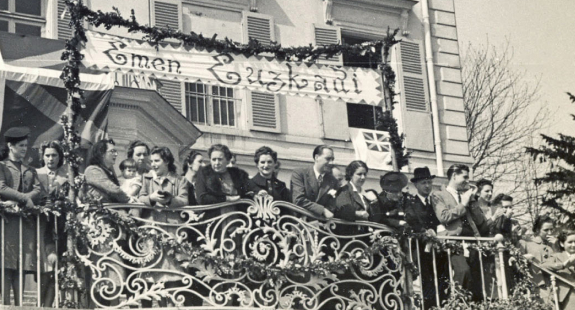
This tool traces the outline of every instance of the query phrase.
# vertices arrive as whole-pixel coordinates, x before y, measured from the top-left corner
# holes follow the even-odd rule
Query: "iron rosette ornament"
[[[383,225],[367,222],[349,222],[337,219],[326,220],[290,203],[274,200],[271,196],[265,195],[236,202],[205,206],[195,206],[176,209],[155,209],[136,204],[130,205],[106,205],[107,212],[92,214],[88,211],[82,219],[86,240],[76,250],[77,255],[91,273],[91,283],[87,283],[89,295],[98,307],[109,308],[136,306],[145,301],[166,301],[170,305],[178,307],[197,305],[222,308],[287,309],[403,309],[404,275],[401,250],[392,230]]]

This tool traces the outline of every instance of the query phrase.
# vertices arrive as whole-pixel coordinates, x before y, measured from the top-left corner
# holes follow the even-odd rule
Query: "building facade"
[[[193,31],[206,37],[228,38],[246,44],[251,37],[263,43],[273,41],[284,46],[295,46],[343,43],[355,44],[383,38],[389,29],[399,29],[398,38],[402,40],[392,51],[391,61],[397,74],[396,91],[398,95],[394,114],[406,139],[405,143],[411,154],[409,166],[404,169],[408,173],[419,166],[427,166],[440,177],[452,163],[471,163],[468,147],[462,91],[460,61],[455,13],[453,0],[190,0],[125,0],[121,1],[91,0],[84,3],[93,10],[111,11],[114,5],[127,18],[132,8],[139,23],[180,29],[185,32]],[[205,151],[214,143],[225,143],[237,156],[238,165],[252,174],[256,171],[252,155],[259,146],[266,145],[277,151],[282,165],[279,178],[288,182],[292,169],[312,163],[312,149],[319,144],[333,145],[337,166],[345,166],[356,157],[350,138],[349,128],[374,128],[373,110],[381,107],[305,97],[271,94],[196,83],[162,80],[150,80],[137,76],[116,74],[117,86],[158,92],[177,111],[203,133],[191,148]],[[0,30],[57,39],[70,37],[64,0],[7,0],[0,4]],[[112,107],[117,106],[125,116],[119,117],[110,116],[109,134],[123,145],[137,136],[126,127],[125,117],[130,115],[130,98],[134,98],[132,105],[137,106],[137,97],[124,90],[123,95],[112,98]],[[340,57],[317,60],[323,64],[368,67],[373,65],[365,57]],[[128,34],[123,28],[106,31],[113,35],[142,39],[140,34]],[[182,157],[189,146],[176,144],[187,139],[183,137],[170,140]],[[375,188],[382,171],[370,171],[369,185]],[[181,130],[183,125],[162,127],[158,134]],[[155,98],[146,105],[160,104]],[[178,138],[182,133],[176,132],[171,135]],[[92,29],[102,32],[106,29]]]

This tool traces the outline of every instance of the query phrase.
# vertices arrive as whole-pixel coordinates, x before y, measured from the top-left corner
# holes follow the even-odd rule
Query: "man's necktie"
[[[425,199],[425,203],[426,209],[429,209],[431,206],[430,199],[428,195]]]

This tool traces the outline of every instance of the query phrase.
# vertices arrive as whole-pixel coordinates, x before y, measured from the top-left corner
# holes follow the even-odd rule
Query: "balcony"
[[[166,307],[209,309],[397,309],[429,308],[447,301],[448,295],[456,295],[457,286],[449,286],[453,281],[452,264],[445,264],[452,255],[477,256],[477,265],[470,266],[480,277],[474,279],[483,300],[504,300],[510,296],[515,283],[509,279],[510,257],[514,257],[502,238],[433,238],[401,235],[384,225],[367,222],[351,222],[335,219],[327,221],[289,203],[273,200],[267,196],[258,196],[253,200],[242,200],[232,203],[159,210],[138,204],[111,204],[103,206],[86,206],[74,215],[68,214],[68,223],[74,225],[73,234],[68,234],[67,246],[73,249],[72,258],[62,254],[55,263],[53,281],[60,284],[54,288],[59,303],[54,307],[103,308],[135,308]],[[45,306],[45,289],[49,283],[37,283],[32,276],[23,277],[25,268],[21,263],[18,272],[25,281],[17,281],[22,293],[16,296],[21,305]],[[20,220],[19,226],[36,223],[36,240],[47,240],[43,216]],[[43,271],[39,258],[48,245],[45,241],[36,244],[36,277],[41,278]],[[569,281],[543,269],[554,287],[572,285]],[[2,246],[7,246],[5,230],[8,226],[5,216],[2,221]],[[7,262],[2,258],[2,284],[8,275]],[[27,252],[21,245],[29,241],[20,238],[19,258],[25,257]],[[433,279],[431,296],[428,283],[423,283],[417,269],[421,270],[424,279]],[[55,248],[62,247],[62,239],[54,236]],[[552,303],[559,309],[556,292]],[[7,288],[2,286],[3,297]]]

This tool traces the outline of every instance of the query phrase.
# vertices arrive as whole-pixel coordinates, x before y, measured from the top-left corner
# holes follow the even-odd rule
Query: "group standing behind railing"
[[[511,197],[502,194],[491,203],[493,184],[487,180],[481,180],[471,187],[469,180],[469,168],[464,165],[452,165],[447,172],[448,184],[437,191],[432,190],[434,176],[427,167],[416,168],[411,181],[418,192],[414,195],[403,192],[408,183],[407,176],[398,172],[389,172],[380,177],[381,192],[363,187],[369,170],[364,162],[357,160],[350,163],[341,177],[341,171],[333,167],[334,153],[330,147],[321,144],[312,151],[313,165],[293,170],[289,190],[284,182],[277,179],[279,163],[276,152],[265,146],[256,150],[254,160],[259,172],[250,179],[246,172],[232,165],[233,155],[227,146],[219,144],[211,146],[207,154],[209,164],[205,164],[204,155],[193,150],[184,161],[182,176],[177,174],[174,157],[168,147],[148,147],[143,141],[134,141],[129,146],[126,159],[120,163],[121,177],[116,177],[115,168],[118,152],[113,140],[100,140],[92,146],[89,156],[89,166],[84,170],[85,185],[80,194],[81,200],[105,203],[142,203],[151,208],[165,209],[230,202],[263,194],[271,195],[274,200],[292,202],[316,215],[328,219],[335,217],[349,221],[373,221],[399,230],[448,237],[490,237],[500,233],[512,241],[518,239],[517,222],[512,220]],[[24,283],[23,274],[40,273],[40,306],[50,306],[54,303],[57,261],[66,247],[63,233],[54,238],[53,230],[63,231],[63,221],[38,215],[36,222],[4,211],[2,238],[2,292],[5,305],[10,304],[10,289],[14,293],[14,305],[20,305]],[[3,210],[17,210],[19,205],[30,207],[50,201],[68,180],[63,164],[64,153],[57,142],[45,143],[41,149],[43,167],[37,170],[22,163],[28,149],[28,129],[21,127],[8,129],[4,136],[6,142],[0,169],[0,195]],[[491,258],[480,262],[484,270],[475,269],[482,256],[474,252],[446,255],[418,248],[414,253],[420,265],[423,302],[427,310],[446,298],[449,278],[472,292],[474,301],[497,297],[494,278],[507,279],[505,287],[512,286],[512,275],[495,277],[496,272],[502,272]],[[575,272],[575,233],[568,231],[561,232],[558,242],[551,240],[553,224],[549,218],[541,217],[534,225],[535,238],[520,241],[522,250],[537,263],[573,282]],[[128,208],[119,212],[155,222],[178,224],[182,220],[176,213],[158,212],[137,208]],[[573,286],[559,284],[558,302],[563,310],[574,306]],[[176,273],[150,275],[146,280],[153,282],[164,281],[165,287],[176,286],[183,278]],[[542,298],[552,295],[548,279],[534,268],[533,273]],[[182,271],[177,255],[164,255],[160,264],[162,270]],[[238,210],[231,206],[208,212],[207,217]],[[347,234],[362,230],[361,226],[349,225],[337,233]],[[199,306],[202,302],[190,297],[184,305]],[[114,301],[99,300],[98,304],[114,306]],[[167,306],[169,301],[164,298],[159,301],[160,306]],[[152,302],[142,301],[142,307],[152,307]]]

